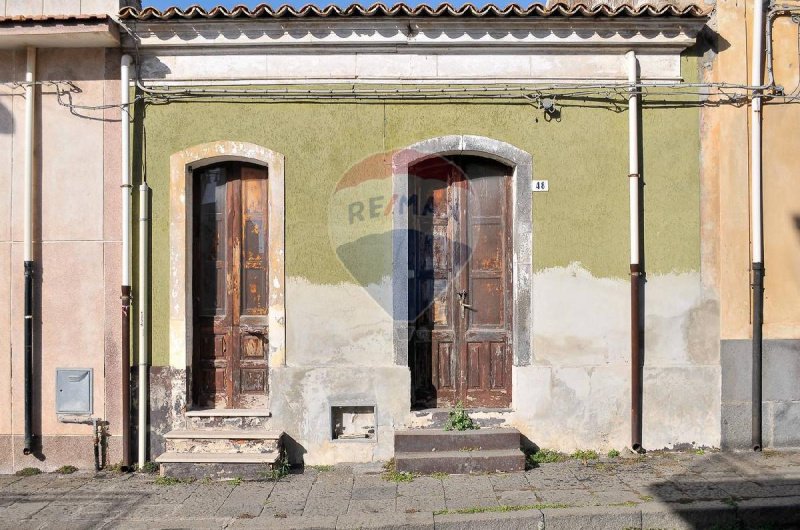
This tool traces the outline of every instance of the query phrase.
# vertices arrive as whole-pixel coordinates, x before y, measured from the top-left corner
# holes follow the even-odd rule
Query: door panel
[[[268,304],[267,175],[265,169],[231,163],[201,169],[196,179],[194,230],[194,278],[193,282],[195,309],[194,344],[194,397],[197,405],[216,408],[249,407],[262,407],[266,405],[268,373],[267,364],[267,312]]]
[[[431,158],[410,169],[409,188],[419,206],[418,210],[409,210],[409,316],[413,329],[409,351],[414,407],[449,407],[460,401],[471,407],[508,407],[511,399],[510,377],[511,273],[510,179],[507,168],[499,163],[474,157]]]
[[[493,355],[499,349],[507,348],[511,341],[511,244],[512,228],[510,222],[510,180],[507,168],[495,162],[473,158],[463,158],[461,164],[469,178],[470,189],[466,196],[466,207],[462,216],[466,225],[462,231],[467,240],[466,245],[473,253],[462,269],[466,291],[467,308],[464,317],[464,338],[479,351],[480,379],[465,392],[464,401],[467,406],[496,407],[508,407],[511,401],[511,364],[506,355]],[[502,381],[504,385],[498,386],[496,381]]]

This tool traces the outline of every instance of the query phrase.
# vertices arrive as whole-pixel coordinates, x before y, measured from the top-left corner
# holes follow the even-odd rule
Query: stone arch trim
[[[530,364],[532,355],[531,341],[532,265],[532,200],[531,183],[533,175],[533,162],[530,154],[510,144],[487,137],[468,135],[449,135],[421,141],[395,152],[392,159],[393,196],[404,197],[408,195],[408,167],[431,156],[472,155],[493,159],[512,168],[512,215],[513,225],[512,248],[513,319],[512,326],[513,360],[514,366],[525,366]],[[395,209],[393,216],[393,283],[392,287],[394,322],[394,362],[398,365],[408,365],[409,326],[406,317],[408,310],[408,275],[406,258],[408,251],[408,217],[399,209]]]
[[[285,237],[284,156],[259,145],[244,142],[228,141],[217,141],[189,147],[170,156],[169,224],[170,258],[169,298],[170,302],[169,345],[170,367],[188,371],[192,362],[192,248],[192,174],[195,169],[223,161],[237,161],[253,163],[267,167],[268,174],[269,256],[269,367],[285,366]]]

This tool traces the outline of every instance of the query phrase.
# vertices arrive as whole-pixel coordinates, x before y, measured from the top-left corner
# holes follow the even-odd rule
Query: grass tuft
[[[596,460],[600,457],[597,452],[593,450],[579,450],[574,451],[570,456],[570,458],[583,461],[584,462],[591,460]]]
[[[414,478],[414,474],[413,473],[397,471],[394,457],[384,464],[384,471],[381,476],[384,480],[392,482],[412,482]]]
[[[615,449],[611,449],[608,453],[607,456],[612,459],[620,456],[620,452],[619,451]]]
[[[180,479],[175,477],[167,476],[157,476],[154,482],[156,485],[163,486],[170,486],[180,484],[184,482]]]
[[[528,456],[528,461],[533,467],[537,467],[540,464],[562,462],[567,459],[566,455],[557,451],[549,449],[539,449],[538,451]]]
[[[159,464],[151,461],[147,461],[137,470],[143,473],[153,474],[159,471]]]
[[[59,474],[70,474],[74,473],[79,470],[78,469],[77,467],[70,465],[64,465],[60,467],[55,471],[55,472]]]
[[[15,474],[16,476],[25,477],[33,476],[41,474],[41,469],[32,467],[27,467],[17,471]]]

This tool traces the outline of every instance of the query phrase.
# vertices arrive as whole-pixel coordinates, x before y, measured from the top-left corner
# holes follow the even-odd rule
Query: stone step
[[[513,414],[512,409],[498,408],[471,408],[466,410],[472,420],[482,428],[496,428],[503,427],[508,424]],[[452,409],[446,408],[432,408],[412,411],[414,419],[412,427],[435,428],[442,429],[445,425]]]
[[[199,430],[174,430],[165,434],[166,446],[167,451],[198,454],[203,453],[258,454],[271,452],[280,450],[280,439],[283,433],[275,431],[253,430],[215,430],[201,429]]]
[[[187,453],[168,451],[155,459],[160,465],[160,475],[178,478],[247,478],[252,479],[268,477],[281,458],[281,451],[255,454],[241,453],[232,454],[228,453]]]
[[[394,439],[395,447],[395,452],[419,452],[477,450],[520,450],[520,433],[517,429],[509,428],[494,428],[460,431],[448,431],[441,429],[414,429],[402,431],[396,431]]]
[[[266,409],[198,409],[186,411],[185,416],[187,430],[220,429],[241,429],[250,430],[267,428],[271,417],[271,412]]]
[[[525,471],[525,457],[520,449],[512,450],[449,451],[438,451],[425,453],[413,452],[407,453],[395,452],[395,463],[397,471],[427,474],[435,473],[463,474]]]

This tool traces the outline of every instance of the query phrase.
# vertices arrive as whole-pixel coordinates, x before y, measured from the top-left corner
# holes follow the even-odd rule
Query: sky
[[[255,0],[247,1],[243,0],[142,0],[143,7],[152,6],[160,9],[175,6],[184,8],[196,4],[206,8],[222,5],[229,8],[241,4],[253,7],[261,3],[267,3],[276,7],[284,3],[298,7],[309,3],[313,3],[319,5],[326,5],[333,3],[341,6],[348,5],[352,3],[359,3],[363,5],[369,5],[379,0],[362,0],[358,1],[338,0],[281,0],[270,2]],[[405,3],[413,6],[422,3],[427,3],[433,5],[440,3],[440,0],[432,0],[425,2],[418,0],[407,0]],[[482,6],[490,2],[487,0],[476,0],[471,2],[478,6]],[[504,6],[512,0],[499,0],[492,2],[499,6]],[[464,0],[451,0],[451,4],[458,6],[468,2]],[[384,0],[384,3],[388,4],[397,3],[392,0]],[[521,4],[527,4],[527,1],[522,1]]]

